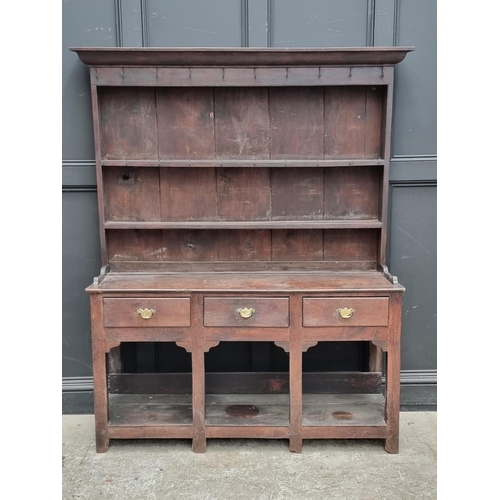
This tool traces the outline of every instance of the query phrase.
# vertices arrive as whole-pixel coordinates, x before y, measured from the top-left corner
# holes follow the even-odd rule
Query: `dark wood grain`
[[[303,298],[303,325],[306,327],[313,327],[378,326],[388,326],[389,304],[389,299],[382,297],[365,298],[355,297],[345,297],[341,298]],[[336,310],[340,308],[348,308],[355,309],[351,317],[347,319],[342,318]]]
[[[218,260],[223,261],[270,261],[272,256],[271,251],[271,234],[270,230],[217,230],[218,242]]]
[[[310,220],[323,218],[324,197],[323,178],[323,169],[299,168],[291,168],[287,169],[273,169],[271,177],[272,205],[272,220]]]
[[[111,230],[107,232],[109,257],[110,261],[159,261],[163,260],[162,234],[161,231],[149,230],[133,230]]]
[[[192,412],[192,402],[190,396],[182,395],[169,395],[168,397],[162,394],[154,395],[147,395],[135,394],[131,395],[119,394],[110,394],[109,399],[109,424],[113,426],[141,426],[152,425],[156,426],[165,425],[173,426],[182,425],[192,425],[193,421]]]
[[[217,216],[216,181],[216,171],[212,168],[201,169],[197,168],[160,168],[161,217],[163,221],[205,221],[216,220]]]
[[[379,234],[379,230],[363,229],[352,230],[350,229],[340,229],[334,230],[326,229],[324,232],[324,260],[346,260],[350,262],[361,261],[366,261],[377,262],[377,257]]]
[[[109,436],[114,439],[193,439],[193,426],[177,425],[155,425],[154,423],[150,423],[143,425],[131,426],[120,425],[118,426],[109,426],[108,429]]]
[[[320,398],[316,395],[305,394],[303,402],[303,426],[318,427],[348,426],[385,427],[384,409],[385,403],[385,397],[381,394],[358,394],[324,395]]]
[[[104,158],[113,160],[142,159],[158,159],[157,123],[156,118],[156,99],[154,89],[136,88],[123,88],[115,89],[101,88],[99,92],[101,120],[101,152]]]
[[[351,219],[378,219],[379,215],[379,207],[380,201],[379,196],[380,182],[381,184],[380,172],[375,169],[367,169],[363,167],[351,168],[324,169],[325,197],[324,212],[325,218]]]
[[[104,298],[104,327],[129,327],[141,328],[164,327],[186,327],[190,326],[190,298]],[[143,319],[136,311],[144,308],[152,309],[156,311],[154,315],[148,319]]]
[[[307,426],[303,427],[303,438],[306,439],[382,439],[387,437],[387,426],[336,426]]]
[[[206,431],[207,438],[232,438],[249,438],[253,439],[257,438],[262,439],[286,439],[289,435],[289,427],[267,426],[239,426],[235,420],[233,425],[217,426],[207,426]]]
[[[98,89],[96,85],[91,85],[90,90],[92,109],[92,114],[93,132],[96,169],[97,204],[99,223],[99,237],[101,265],[109,261],[107,240],[106,236],[106,232],[104,228],[106,205],[104,197],[104,185],[101,161],[102,157],[101,146],[101,118]]]
[[[165,230],[162,232],[163,236],[163,259],[166,261],[175,261],[184,263],[194,261],[198,262],[203,261],[211,262],[217,259],[217,235],[216,231],[204,230],[198,230],[180,229],[178,230]]]
[[[393,110],[394,88],[393,83],[387,86],[387,92],[384,104],[383,123],[384,127],[383,142],[383,152],[385,163],[379,194],[380,200],[388,200],[389,194],[389,171],[391,155],[392,120]],[[380,204],[380,219],[383,223],[379,247],[379,262],[382,266],[386,265],[387,253],[387,237],[388,215],[388,203],[385,202]]]
[[[176,292],[180,290],[228,292],[241,291],[263,293],[275,291],[300,292],[326,292],[332,291],[339,292],[402,292],[405,288],[399,284],[392,284],[377,271],[351,272],[317,272],[303,271],[287,273],[283,272],[258,274],[250,272],[228,273],[165,273],[159,274],[113,273],[107,274],[99,285],[92,285],[87,288],[88,293],[119,292],[145,292],[149,291]]]
[[[101,453],[106,452],[109,446],[108,422],[109,418],[108,407],[108,380],[106,354],[104,344],[103,311],[103,298],[98,296],[92,296],[91,300],[92,355],[93,369],[94,395],[95,431],[96,441],[96,452]]]
[[[286,158],[291,159],[323,159],[324,135],[324,93],[323,88],[306,87],[302,88],[291,88],[269,89],[269,109],[271,120],[270,150],[272,159]]]
[[[303,416],[302,411],[303,400],[302,373],[302,358],[303,354],[302,347],[302,340],[300,332],[301,314],[300,306],[301,298],[297,293],[290,296],[290,308],[291,312],[290,319],[289,363],[290,391],[290,441],[289,446],[291,452],[301,453],[302,449],[302,420]]]
[[[226,394],[222,395],[207,395],[206,402],[206,422],[207,426],[255,426],[278,427],[284,427],[288,426],[289,420],[289,406],[287,398],[280,398],[273,395],[261,395],[249,394],[245,395],[231,394]],[[246,414],[242,411],[240,415],[232,413],[227,411],[229,406],[245,405],[255,407],[257,411],[250,415]]]
[[[385,157],[384,150],[384,140],[383,107],[386,89],[382,86],[372,86],[366,88],[365,116],[364,125],[364,158],[376,158]]]
[[[201,294],[197,294],[193,296],[192,305],[192,321],[191,338],[192,372],[192,393],[193,415],[193,437],[192,448],[195,453],[202,453],[206,451],[206,441],[205,402],[205,349],[202,326],[203,326],[203,298]]]
[[[323,259],[323,230],[272,230],[272,261],[288,261],[292,262],[303,261],[319,261]]]
[[[375,345],[372,341],[369,344],[369,364],[368,368],[370,372],[382,371],[382,351],[379,346]]]
[[[146,168],[136,169],[124,167],[112,167],[104,169],[104,196],[106,205],[105,214],[107,221],[118,221],[139,222],[160,221],[160,202],[159,173],[158,168]]]
[[[375,219],[349,219],[344,219],[315,220],[287,221],[252,220],[220,221],[190,221],[186,222],[180,221],[167,222],[163,221],[109,221],[104,223],[105,229],[189,229],[255,229],[253,230],[264,229],[355,229],[382,228],[382,223]]]
[[[349,158],[345,159],[290,159],[284,158],[280,160],[272,159],[230,159],[219,158],[215,159],[171,159],[167,160],[163,159],[157,160],[111,160],[103,159],[101,162],[103,166],[124,166],[143,167],[154,167],[158,166],[167,167],[182,167],[205,168],[217,167],[228,168],[245,168],[250,167],[271,168],[286,168],[290,167],[303,168],[329,167],[331,168],[353,166],[379,166],[385,163],[383,159],[353,159]]]
[[[179,88],[157,89],[159,159],[206,159],[215,157],[213,89],[208,88],[184,89]]]
[[[387,350],[386,363],[386,396],[385,415],[387,422],[388,435],[385,441],[385,448],[387,452],[395,454],[399,452],[399,431],[400,409],[400,379],[401,357],[401,342],[400,338],[402,315],[402,298],[400,293],[390,299],[390,320],[391,341]]]
[[[291,261],[287,260],[283,261],[234,260],[230,261],[185,261],[110,261],[110,273],[170,273],[189,272],[206,274],[210,273],[231,272],[229,273],[266,272],[276,273],[281,272],[308,272],[315,273],[319,271],[330,273],[335,272],[360,272],[375,271],[377,267],[376,261],[321,261],[303,260]]]
[[[237,221],[265,220],[271,218],[270,170],[261,168],[257,169],[251,168],[245,169],[221,168],[217,170],[217,215],[219,220],[226,221],[230,220]]]
[[[268,93],[266,89],[253,89],[232,88],[228,89],[214,89],[215,107],[215,132],[217,157],[225,158],[247,158],[258,159],[269,158],[269,114]]]
[[[287,298],[264,298],[246,297],[242,296],[235,298],[205,298],[204,303],[204,326],[223,327],[288,327],[289,323],[289,302]],[[242,318],[236,310],[240,308],[253,308],[255,311],[251,317],[247,318]]]
[[[382,94],[377,87],[327,87],[325,91],[325,152],[325,158],[379,158],[383,155],[381,149],[382,143],[381,139],[382,127]]]
[[[207,372],[206,377],[206,394],[231,394],[235,395],[250,394],[289,394],[289,372]],[[380,372],[302,372],[304,394],[372,394],[381,393],[382,378]],[[121,374],[111,374],[109,378],[110,393],[131,394],[192,394],[192,373],[123,373]]]
[[[107,358],[108,374],[115,373],[121,373],[123,366],[122,361],[121,350],[121,346],[117,346],[117,347],[110,349],[108,353]]]

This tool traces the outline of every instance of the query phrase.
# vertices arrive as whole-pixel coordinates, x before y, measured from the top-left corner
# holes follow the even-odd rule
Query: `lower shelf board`
[[[189,395],[137,394],[109,394],[109,425],[114,426],[178,426],[193,425],[192,397]]]
[[[288,394],[236,394],[210,395],[206,396],[206,407],[205,421],[207,428],[234,427],[267,427],[288,428],[290,411]],[[303,428],[326,427],[331,428],[350,427],[385,427],[386,423],[384,417],[385,397],[381,394],[303,394]],[[109,425],[113,427],[133,427],[192,426],[192,395],[138,394],[109,394]]]
[[[375,427],[387,425],[384,417],[385,411],[385,397],[381,394],[341,394],[329,395],[305,394],[303,397],[303,427],[364,426]]]
[[[205,417],[207,426],[255,426],[278,427],[289,427],[289,396],[285,394],[227,394],[223,395],[206,395],[206,413]]]

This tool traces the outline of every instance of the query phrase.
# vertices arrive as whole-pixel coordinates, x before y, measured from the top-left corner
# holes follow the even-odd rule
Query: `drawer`
[[[217,327],[289,327],[289,302],[288,298],[254,298],[250,297],[232,298],[214,298],[205,298],[204,303],[204,326]]]
[[[341,298],[303,298],[303,327],[318,327],[369,326],[388,326],[388,298],[384,297],[361,298],[357,297],[345,297]],[[351,317],[342,317],[341,313],[345,316]]]
[[[104,327],[190,327],[190,298],[104,298]]]

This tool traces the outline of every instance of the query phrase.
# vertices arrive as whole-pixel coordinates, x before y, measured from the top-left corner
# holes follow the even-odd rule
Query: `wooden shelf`
[[[285,428],[289,426],[290,399],[288,394],[206,394],[206,427],[229,428],[234,426],[271,427]],[[385,399],[382,394],[303,394],[303,427],[385,427],[384,411]],[[146,425],[163,426],[192,426],[192,395],[148,394],[109,394],[109,422],[111,426],[132,428]],[[218,433],[221,437],[224,433],[220,429]]]
[[[256,167],[267,168],[305,168],[324,167],[328,168],[341,167],[364,166],[384,166],[385,159],[377,158],[379,159],[326,159],[314,160],[302,159],[270,160],[266,159],[262,160],[246,159],[196,159],[190,160],[184,159],[156,160],[115,160],[101,159],[101,166],[135,167],[193,167],[200,168],[207,167],[238,168]]]
[[[192,400],[191,396],[185,395],[167,395],[129,394],[109,394],[109,424],[115,426],[140,426],[146,424],[154,424],[155,426],[174,425],[192,425],[193,420],[192,413]]]
[[[118,221],[109,221],[104,223],[104,229],[184,229],[188,230],[197,229],[375,229],[382,228],[383,224],[378,220],[351,219],[345,220],[285,221],[271,221],[267,220],[259,221],[178,221],[173,222],[159,221],[130,222]]]

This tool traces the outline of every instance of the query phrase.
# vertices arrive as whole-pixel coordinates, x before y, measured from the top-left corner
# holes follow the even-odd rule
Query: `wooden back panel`
[[[107,221],[171,221],[175,222],[204,221],[295,221],[345,219],[378,219],[380,211],[380,191],[382,167],[366,167],[306,168],[261,168],[117,167],[104,167],[104,191]]]
[[[247,263],[251,269],[258,269],[253,264],[260,262],[275,263],[302,263],[306,269],[311,262],[324,263],[323,268],[355,268],[372,269],[376,268],[379,230],[373,229],[354,229],[332,230],[312,229],[298,230],[282,229],[268,230],[264,229],[252,230],[197,230],[182,229],[178,230],[108,230],[109,253],[111,263],[136,263],[137,268],[164,270],[175,269],[169,264],[176,263]],[[225,269],[222,265],[213,269]],[[200,269],[208,267],[200,265]]]
[[[133,160],[202,159],[218,158],[229,159],[281,159],[382,158],[382,137],[383,105],[386,88],[382,86],[354,86],[349,87],[241,88],[199,88],[99,87],[101,126],[101,151],[103,160]]]
[[[98,87],[104,211],[104,222],[130,223],[129,229],[106,229],[107,258],[115,270],[181,270],[186,263],[193,269],[225,270],[250,269],[375,269],[380,256],[381,229],[340,229],[306,228],[309,221],[378,221],[382,219],[384,164],[384,110],[387,86],[355,86],[338,87],[220,87]],[[205,229],[141,229],[132,225],[146,222],[171,223],[211,223],[213,227]],[[216,229],[213,224],[229,221],[253,221],[257,226],[251,229]],[[248,165],[231,165],[231,161],[297,161],[296,166]],[[379,164],[348,166],[350,160],[380,159]],[[283,228],[258,228],[259,221],[278,221]],[[304,222],[303,229],[286,228],[287,221]],[[167,166],[176,162],[187,162],[180,166]],[[191,161],[199,163],[195,168],[188,165]],[[322,161],[321,166],[314,166],[314,161]],[[219,159],[225,166],[216,166]],[[200,168],[200,161],[208,164]],[[342,161],[341,166],[331,162]]]

